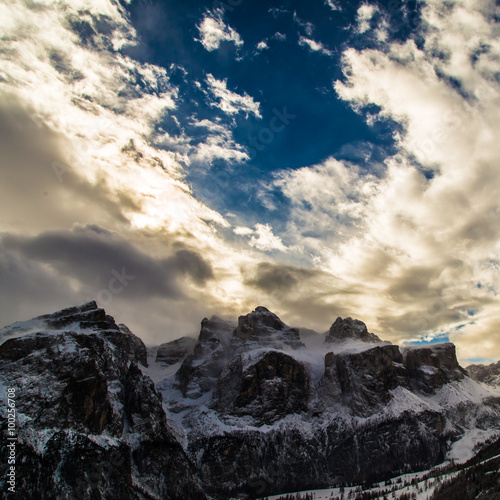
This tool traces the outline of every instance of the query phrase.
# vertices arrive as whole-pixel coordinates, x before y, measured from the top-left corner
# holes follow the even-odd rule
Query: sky
[[[500,359],[500,140],[500,6],[490,0],[397,0],[379,1],[121,0],[0,1],[0,321],[3,325],[94,299],[147,343],[156,344],[199,332],[200,320],[213,314],[234,318],[263,304],[289,324],[325,332],[338,316],[359,318],[379,337],[402,344],[454,341],[460,361]]]

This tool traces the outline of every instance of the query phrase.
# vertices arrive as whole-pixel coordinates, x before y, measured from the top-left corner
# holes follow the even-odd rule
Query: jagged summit
[[[185,358],[193,349],[196,342],[196,340],[192,337],[185,336],[180,338],[160,345],[156,352],[156,362],[161,364],[164,366],[169,366],[174,365]]]
[[[0,329],[0,340],[15,337],[37,331],[53,331],[76,330],[82,331],[106,330],[121,331],[124,333],[131,333],[125,325],[117,325],[114,318],[106,313],[104,309],[99,307],[94,299],[79,306],[68,307],[53,313],[38,316],[30,320],[17,322]]]
[[[161,397],[150,378],[143,373],[147,366],[147,352],[145,344],[124,326],[119,329],[114,320],[93,301],[81,306],[66,309],[10,326],[24,329],[24,334],[9,338],[0,345],[0,392],[5,387],[16,388],[16,436],[17,466],[22,476],[15,491],[18,498],[34,498],[41,492],[44,498],[115,498],[140,500],[147,498],[207,500],[198,483],[195,470],[168,424]],[[7,429],[7,405],[0,405],[0,427]],[[0,483],[4,492],[6,467],[0,471]],[[1,449],[6,449],[6,433],[2,432],[0,438]]]
[[[255,483],[266,480],[259,496],[316,488],[324,484],[384,479],[405,472],[425,469],[462,454],[474,444],[500,430],[500,392],[472,381],[458,363],[453,343],[400,348],[377,338],[360,320],[338,318],[325,337],[310,330],[304,333],[323,342],[306,349],[299,336],[299,329],[288,326],[262,305],[233,323],[215,316],[202,319],[198,340],[187,336],[161,345],[148,367],[146,346],[123,325],[119,325],[93,302],[6,327],[15,333],[0,346],[0,386],[23,388],[18,404],[20,453],[28,458],[29,469],[23,471],[26,488],[39,487],[39,477],[46,477],[43,487],[51,498],[75,498],[80,485],[94,497],[104,488],[111,488],[113,498],[216,499],[256,497]],[[114,457],[120,457],[121,467],[94,469],[94,464],[109,464]],[[6,421],[5,409],[0,408],[0,424]]]
[[[298,328],[292,328],[283,323],[278,316],[262,306],[258,306],[255,310],[248,314],[238,318],[238,325],[234,331],[231,343],[233,348],[250,348],[263,347],[290,348],[294,349],[305,348],[305,345],[301,342]]]
[[[500,387],[500,360],[496,363],[492,363],[488,365],[480,364],[473,364],[466,367],[466,369],[470,377],[474,380],[484,383],[493,387]]]
[[[359,320],[348,317],[344,319],[338,317],[331,327],[326,337],[325,342],[335,342],[344,341],[349,339],[353,340],[357,340],[369,343],[381,343],[383,342],[379,337],[372,333],[368,332],[366,324]]]
[[[201,323],[201,328],[199,336],[199,340],[207,340],[213,338],[218,338],[223,344],[228,345],[230,340],[231,333],[234,329],[235,326],[233,322],[227,321],[215,315],[213,315],[210,319],[204,318]]]

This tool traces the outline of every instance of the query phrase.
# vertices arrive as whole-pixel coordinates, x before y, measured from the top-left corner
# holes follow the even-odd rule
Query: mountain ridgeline
[[[17,434],[16,463],[18,479],[16,494],[26,498],[53,499],[203,499],[254,498],[333,485],[383,480],[405,472],[425,470],[448,459],[470,459],[476,451],[471,448],[500,430],[500,391],[472,380],[457,361],[453,343],[403,348],[381,340],[359,320],[337,318],[325,335],[288,326],[263,306],[231,323],[215,316],[202,321],[198,339],[184,337],[149,349],[124,325],[119,324],[94,302],[25,321],[0,329],[0,391],[16,388]],[[6,411],[2,406],[0,472],[3,492],[7,480]]]

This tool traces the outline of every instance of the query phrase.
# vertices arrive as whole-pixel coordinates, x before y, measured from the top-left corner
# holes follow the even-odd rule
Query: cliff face
[[[470,380],[457,361],[453,344],[400,348],[370,334],[362,321],[338,318],[315,349],[308,350],[301,341],[298,329],[289,327],[263,306],[233,323],[214,317],[203,320],[198,340],[185,338],[161,345],[148,360],[144,343],[92,302],[0,330],[5,341],[0,347],[0,375],[3,386],[18,388],[20,477],[28,479],[19,486],[26,498],[37,498],[32,491],[41,492],[39,498],[206,498],[250,498],[323,486],[342,481],[380,480],[400,472],[428,468],[454,453],[453,443],[479,432],[487,433],[500,426],[500,399],[494,393]],[[6,429],[6,413],[1,414],[0,424]],[[0,471],[5,482],[5,468]]]
[[[466,370],[468,374],[473,380],[484,383],[493,387],[500,387],[500,360],[496,363],[492,363],[488,365],[479,364],[475,364],[467,366]]]
[[[391,399],[390,391],[400,386],[405,388],[409,388],[409,375],[406,368],[403,364],[403,359],[399,347],[391,345],[381,345],[357,352],[333,353],[327,353],[325,357],[325,373],[321,382],[324,388],[323,392],[324,396],[338,403],[342,403],[351,409],[357,416],[368,416],[382,409]]]
[[[92,302],[84,306],[37,318],[39,326],[46,325],[43,330],[5,341],[0,347],[0,369],[3,387],[16,387],[17,399],[18,467],[17,498],[124,498],[192,498],[205,498],[195,478],[195,471],[168,426],[161,398],[151,379],[143,374],[140,367],[146,365],[146,348],[140,339],[119,326]],[[6,460],[2,458],[2,481],[4,481]],[[3,414],[0,423],[4,432],[7,422]]]

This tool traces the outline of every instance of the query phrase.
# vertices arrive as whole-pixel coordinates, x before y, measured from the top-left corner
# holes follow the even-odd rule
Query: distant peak
[[[278,316],[263,306],[259,306],[249,314],[238,317],[238,325],[233,333],[233,340],[238,343],[250,341],[270,347],[276,347],[284,345],[295,348],[304,347],[304,344],[300,340],[299,332],[297,328],[292,328],[282,322]]]
[[[330,342],[340,341],[348,339],[359,340],[370,343],[379,343],[383,341],[379,337],[372,333],[368,332],[367,328],[365,323],[359,320],[348,317],[344,319],[338,317],[330,328],[325,341]]]
[[[257,306],[255,310],[253,312],[269,313],[270,312],[266,307],[262,306]]]
[[[273,331],[282,331],[288,327],[282,322],[278,316],[271,312],[266,308],[262,306],[258,306],[255,310],[248,314],[238,318],[238,326],[234,332],[235,336],[242,338],[248,338],[253,335],[267,334],[268,335]]]

